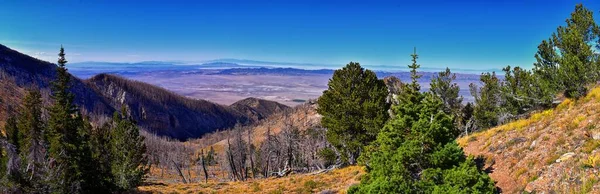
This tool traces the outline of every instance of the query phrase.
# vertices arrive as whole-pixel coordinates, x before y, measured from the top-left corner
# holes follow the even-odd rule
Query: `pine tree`
[[[430,85],[430,89],[431,93],[439,97],[442,101],[444,105],[444,112],[453,116],[455,121],[456,127],[461,128],[463,127],[462,123],[464,123],[463,118],[461,113],[463,97],[459,95],[460,89],[457,83],[453,83],[456,78],[456,74],[451,73],[450,69],[446,67],[446,70],[438,73],[431,81]]]
[[[542,101],[551,103],[555,95],[564,88],[563,82],[561,80],[559,73],[558,54],[555,49],[552,39],[547,40],[543,40],[541,44],[538,46],[538,50],[535,55],[536,61],[532,70],[535,82],[537,84],[537,88],[541,91],[538,94],[538,98]]]
[[[146,149],[144,142],[144,137],[139,134],[139,129],[127,114],[127,110],[125,108],[119,113],[115,113],[113,117],[114,127],[110,133],[110,145],[112,160],[111,172],[114,178],[114,183],[120,190],[125,191],[135,188],[141,184],[144,179],[145,174],[148,172]]]
[[[470,84],[471,94],[475,99],[475,106],[473,112],[473,117],[475,121],[475,125],[480,129],[487,129],[494,126],[498,125],[500,112],[499,108],[502,103],[501,102],[500,84],[495,72],[491,73],[484,73],[480,76],[480,80],[483,85],[480,87],[474,84]]]
[[[349,189],[348,193],[491,193],[495,192],[494,182],[474,163],[472,158],[465,157],[463,151],[454,141],[458,134],[451,115],[444,112],[444,105],[441,99],[430,92],[422,93],[418,91],[420,87],[416,81],[417,76],[412,76],[413,82],[406,91],[400,94],[400,103],[392,107],[396,114],[383,128],[378,135],[376,140],[370,147],[375,149],[368,154],[367,169],[368,175],[362,179],[360,185],[354,186]],[[417,70],[416,52],[413,56],[413,73]]]
[[[446,67],[446,70],[438,73],[438,75],[434,77],[431,81],[430,86],[430,91],[441,99],[444,104],[444,111],[449,114],[456,115],[460,111],[463,98],[462,96],[459,96],[460,89],[457,83],[453,83],[454,80],[456,80],[456,74],[451,73],[450,69]]]
[[[512,68],[508,66],[502,69],[505,73],[504,80],[501,85],[502,99],[503,104],[501,112],[502,111],[514,116],[523,114],[532,110],[548,106],[551,102],[549,98],[545,98],[539,95],[543,92],[540,87],[535,81],[535,78],[530,71],[517,67]]]
[[[422,77],[422,75],[418,74],[418,68],[420,68],[420,65],[418,64],[417,63],[418,56],[416,52],[416,48],[415,46],[413,54],[411,54],[413,64],[412,62],[412,64],[408,66],[411,70],[410,72],[411,78],[411,82],[408,86],[409,90],[414,93],[415,92],[419,92],[420,90],[420,84],[418,83],[418,79]]]
[[[49,156],[51,160],[52,171],[50,176],[51,180],[50,186],[53,192],[62,193],[78,193],[82,192],[83,182],[83,172],[81,170],[80,152],[81,144],[80,133],[84,125],[83,120],[75,105],[73,104],[74,96],[70,91],[71,83],[71,75],[67,72],[64,48],[61,47],[59,55],[56,80],[52,82],[52,98],[55,102],[49,109],[48,133],[49,139]]]
[[[21,154],[23,160],[24,174],[31,187],[29,192],[42,192],[46,190],[43,178],[46,172],[45,171],[44,164],[46,156],[46,140],[44,139],[45,125],[44,121],[42,119],[42,98],[40,92],[36,90],[30,90],[26,97],[23,99],[23,107],[20,111],[21,114],[19,118],[18,127],[20,132],[24,133],[24,145]]]
[[[7,145],[7,140],[0,132],[0,186],[5,187],[6,183],[7,168],[8,160],[8,154],[6,148],[5,150],[5,145]],[[3,189],[0,189],[0,192],[8,192]]]
[[[321,121],[322,125],[328,129],[326,135],[328,140],[342,155],[343,160],[351,164],[355,163],[363,147],[374,140],[377,134],[389,117],[387,111],[390,105],[385,101],[388,93],[385,83],[381,80],[379,80],[374,72],[362,68],[359,63],[350,62],[343,68],[335,71],[333,76],[328,83],[328,88],[318,100],[318,113],[324,116]]]
[[[535,56],[537,61],[534,65],[534,72],[541,78],[540,83],[547,95],[553,95],[557,91],[563,91],[567,97],[572,97],[577,98],[583,96],[587,93],[586,85],[597,81],[600,76],[600,68],[597,55],[593,50],[593,46],[600,36],[600,27],[594,22],[593,12],[586,8],[582,4],[578,4],[572,13],[570,18],[566,20],[566,26],[559,26],[548,41],[543,41],[538,47],[538,51]]]
[[[0,159],[0,164],[2,164],[3,173],[3,177],[0,177],[0,192],[7,193],[24,193],[23,188],[26,182],[23,178],[23,175],[21,171],[22,164],[20,154],[20,149],[22,149],[23,137],[21,133],[18,128],[18,121],[14,115],[9,115],[5,126],[6,138],[0,138],[0,147],[3,147],[3,151],[2,156]]]
[[[106,177],[102,164],[94,156],[94,151],[97,149],[104,149],[102,148],[94,148],[94,143],[91,136],[92,134],[92,127],[88,117],[84,117],[80,116],[79,123],[80,123],[77,129],[77,152],[76,159],[78,170],[81,174],[80,180],[81,182],[81,190],[83,193],[96,192],[105,193],[110,192],[113,187],[107,180],[111,177]]]
[[[91,140],[92,158],[94,162],[95,166],[94,167],[95,171],[94,173],[97,177],[97,187],[102,188],[98,191],[111,191],[116,190],[111,170],[112,166],[112,159],[111,140],[110,133],[114,127],[112,123],[105,123],[104,125],[92,131]]]
[[[473,105],[474,107],[473,103],[469,102],[461,109],[461,114],[460,125],[458,125],[462,127],[460,130],[465,132],[465,136],[469,134],[469,131],[472,131],[474,127],[474,123],[473,114],[474,110]]]
[[[23,133],[18,129],[17,118],[13,115],[9,115],[5,125],[6,134],[7,138],[7,142],[13,145],[14,145],[16,153],[20,154],[22,148],[23,142]]]

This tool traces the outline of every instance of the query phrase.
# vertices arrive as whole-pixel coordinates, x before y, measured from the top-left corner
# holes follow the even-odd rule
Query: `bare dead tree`
[[[228,149],[226,155],[227,153],[228,163],[230,167],[230,173],[232,177],[233,180],[238,180],[238,176],[234,160],[233,152],[231,148],[230,138],[228,136],[227,141],[227,145]]]
[[[17,152],[16,147],[12,144],[3,139],[0,138],[0,146],[2,146],[6,153],[8,158],[6,169],[6,175],[10,177],[11,176],[16,176],[20,173],[21,163],[21,159],[18,153]],[[4,193],[21,193],[20,189],[17,187],[11,186],[9,185],[8,187],[4,188],[0,188],[0,190]]]
[[[209,179],[208,173],[206,167],[205,157],[202,149],[201,154],[201,162],[203,170],[205,177],[205,183],[209,182],[208,181],[208,177]]]
[[[175,175],[184,176],[183,169],[188,169],[188,178],[183,177],[182,180],[185,179],[188,183],[191,178],[191,169],[194,165],[193,159],[194,155],[193,153],[193,149],[184,143],[164,137],[160,137],[149,133],[144,131],[145,130],[140,130],[141,134],[145,137],[145,142],[147,149],[147,153],[149,157],[149,161],[151,165],[155,166],[161,169],[161,173],[160,176],[162,177],[171,170],[175,171]]]
[[[174,163],[173,164],[182,180],[182,182],[187,184],[189,182],[186,179],[179,166],[174,160],[170,160]]]
[[[250,162],[250,167],[252,172],[252,176],[255,180],[257,172],[257,171],[255,167],[254,158],[256,148],[253,143],[253,128],[251,127],[249,127],[247,131],[248,143],[248,155]]]
[[[262,145],[266,145],[266,152],[265,150],[266,156],[264,160],[266,164],[263,171],[263,174],[265,178],[269,177],[269,173],[268,173],[270,169],[269,167],[271,154],[271,126],[269,125],[267,126],[266,139],[266,143],[260,144]]]

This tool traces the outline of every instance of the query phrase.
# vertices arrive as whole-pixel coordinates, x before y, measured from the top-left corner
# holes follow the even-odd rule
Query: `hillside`
[[[300,131],[304,131],[310,128],[320,127],[321,114],[320,116],[316,111],[317,105],[312,103],[305,103],[305,104],[290,108],[284,111],[273,114],[258,122],[247,127],[251,128],[254,145],[259,145],[266,137],[268,131],[271,135],[275,135],[282,131],[283,128],[287,125],[297,127]],[[191,143],[197,145],[198,148],[205,149],[212,147],[216,150],[219,155],[223,155],[227,144],[226,139],[229,131],[221,131],[219,132],[204,136],[201,138],[189,141]]]
[[[554,109],[532,114],[529,118],[516,121],[468,136],[460,138],[458,142],[464,149],[466,153],[474,155],[482,155],[485,160],[486,167],[491,171],[490,175],[497,183],[504,193],[515,193],[523,191],[549,193],[600,193],[599,175],[600,165],[600,126],[596,123],[600,120],[600,88],[595,88],[585,97],[577,101],[566,100]]]
[[[126,79],[116,76],[105,74],[99,74],[87,80],[82,80],[72,75],[72,91],[75,95],[75,104],[79,106],[84,114],[91,117],[92,121],[99,120],[103,117],[111,117],[113,112],[120,109],[122,104],[127,104],[131,114],[141,127],[157,134],[179,139],[197,138],[206,133],[212,132],[218,129],[224,129],[232,127],[237,123],[250,124],[275,113],[290,108],[284,105],[266,100],[248,99],[238,103],[234,108],[202,100],[190,99],[153,85]],[[4,122],[9,114],[15,113],[21,104],[21,100],[26,94],[28,88],[35,88],[41,90],[44,103],[47,107],[51,102],[50,93],[50,86],[56,75],[56,64],[42,61],[16,51],[0,44],[0,126],[4,126]]]
[[[17,110],[21,103],[21,99],[26,95],[26,89],[33,88],[41,90],[45,104],[50,104],[50,82],[56,78],[56,65],[51,63],[39,60],[11,49],[0,44],[0,122],[5,121],[8,114],[13,113]],[[104,98],[96,93],[93,89],[89,88],[83,81],[75,77],[72,77],[72,87],[71,92],[75,93],[75,103],[81,108],[83,113],[92,113],[88,115],[104,115],[111,114],[114,110]],[[1,127],[4,123],[0,123]]]
[[[111,105],[119,110],[122,104],[127,104],[131,114],[141,127],[159,135],[164,135],[182,140],[190,138],[196,138],[219,129],[225,129],[233,127],[236,123],[249,124],[256,122],[272,114],[289,109],[289,107],[276,102],[252,98],[246,99],[236,103],[230,107],[203,100],[187,98],[156,86],[142,82],[131,80],[114,75],[104,74],[99,74],[85,81],[86,83],[98,91],[109,100]]]
[[[231,127],[238,122],[243,123],[248,122],[248,117],[233,109],[207,101],[190,99],[179,95],[162,88],[141,82],[127,79],[113,75],[105,74],[99,74],[85,81],[109,100],[112,106],[119,110],[124,103],[128,106],[130,113],[140,126],[159,135],[164,135],[180,139],[184,139],[197,137],[217,129],[222,129]]]
[[[288,106],[272,101],[265,100],[251,97],[252,98],[247,98],[234,103],[230,107],[250,117],[253,122],[266,118],[274,113],[290,110]]]

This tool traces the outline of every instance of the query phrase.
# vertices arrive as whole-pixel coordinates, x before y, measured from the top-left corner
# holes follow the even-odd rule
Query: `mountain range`
[[[246,99],[229,106],[214,103],[209,101],[189,98],[174,93],[160,87],[114,75],[102,73],[87,79],[81,79],[76,76],[72,76],[71,91],[76,96],[75,101],[82,113],[97,123],[110,116],[115,110],[119,110],[124,105],[128,107],[129,114],[137,121],[140,127],[152,133],[182,140],[199,137],[206,133],[221,129],[232,128],[236,123],[251,124],[274,113],[288,109],[289,107],[275,102],[257,99]],[[29,89],[37,89],[41,91],[45,105],[52,104],[50,86],[56,75],[56,65],[51,63],[39,60],[11,49],[0,44],[0,121],[4,121],[10,115],[17,114],[22,99]],[[143,67],[161,68],[172,65],[155,62],[152,64],[145,63]],[[95,67],[109,69],[119,64],[111,63],[102,63]],[[124,68],[140,70],[134,64]],[[72,67],[67,63],[68,68]],[[76,70],[78,65],[74,65]]]

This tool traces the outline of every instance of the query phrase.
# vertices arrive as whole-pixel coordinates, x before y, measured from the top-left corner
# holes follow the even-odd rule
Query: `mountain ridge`
[[[177,94],[157,86],[108,74],[100,74],[84,80],[72,75],[72,86],[71,90],[75,95],[75,104],[79,106],[81,112],[86,116],[90,116],[92,121],[98,121],[105,117],[110,117],[115,110],[119,110],[123,104],[127,105],[131,114],[142,128],[159,135],[163,135],[182,140],[199,137],[204,134],[215,130],[233,127],[236,123],[249,124],[273,113],[268,110],[279,111],[279,109],[266,109],[261,112],[242,112],[236,109],[204,100],[191,99]],[[10,114],[14,115],[20,106],[21,100],[26,94],[27,89],[37,89],[42,92],[43,100],[46,106],[52,103],[50,96],[50,84],[56,77],[56,65],[24,54],[0,44],[0,96],[0,120],[4,121]],[[260,103],[272,103],[265,100]]]

